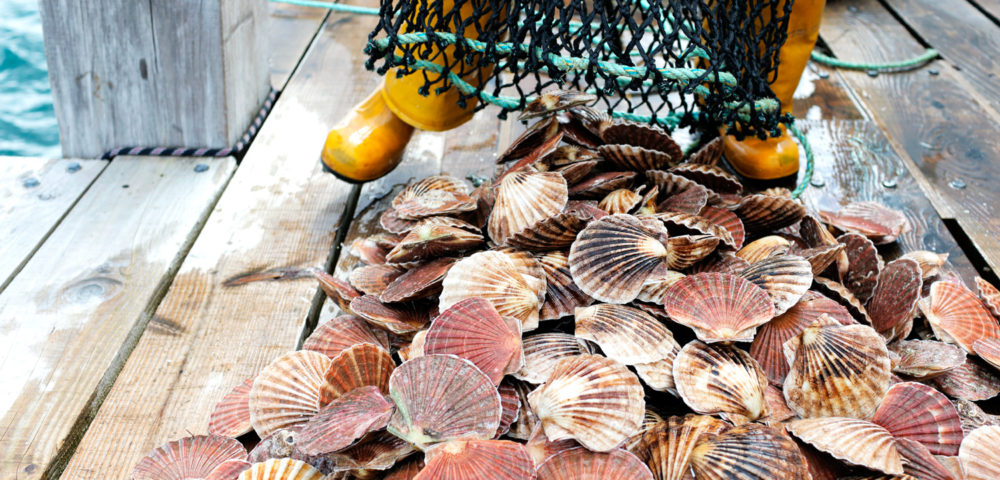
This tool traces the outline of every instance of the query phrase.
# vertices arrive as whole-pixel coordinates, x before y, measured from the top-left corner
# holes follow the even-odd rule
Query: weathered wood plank
[[[870,77],[863,72],[845,71],[838,72],[853,91],[866,112],[881,128],[909,171],[942,217],[956,219],[993,270],[1000,268],[1000,218],[992,212],[999,199],[993,179],[1000,175],[1000,165],[990,159],[1000,158],[1000,129],[995,112],[966,90],[969,86],[964,78],[948,62],[936,61],[931,67],[940,73],[933,76],[926,70]],[[924,50],[877,0],[846,0],[828,4],[821,31],[822,37],[839,58],[857,62],[881,62],[911,57]]]
[[[970,0],[971,3],[975,4],[984,11],[991,15],[995,19],[1000,19],[1000,0]]]
[[[64,157],[97,158],[109,149],[126,145],[155,146],[224,147],[235,144],[268,94],[267,35],[267,0],[216,0],[201,2],[106,0],[80,2],[75,0],[43,0],[40,8],[45,35],[46,53]]]
[[[52,159],[13,157],[0,157],[0,237],[5,239],[0,245],[0,288],[1,292],[90,185],[107,165],[107,161],[95,160]]]
[[[793,116],[798,120],[859,120],[863,117],[847,90],[843,86],[840,79],[831,68],[810,61],[794,94]]]
[[[321,171],[318,154],[328,130],[344,113],[372,90],[380,78],[364,70],[362,49],[376,18],[336,14],[329,17],[321,34],[294,75],[197,240],[170,289],[82,441],[63,475],[68,479],[126,478],[140,457],[167,440],[207,432],[209,415],[215,403],[230,389],[284,353],[294,349],[316,291],[316,281],[307,277],[278,282],[255,282],[226,286],[225,281],[264,271],[299,271],[324,266],[339,224],[350,220],[341,217],[353,188]]]
[[[311,7],[304,7],[275,2],[268,2],[269,16],[268,30],[270,49],[269,61],[270,71],[270,85],[277,90],[282,90],[296,67],[304,56],[307,49],[322,25],[328,13],[326,9]]]
[[[85,426],[102,400],[149,319],[177,267],[236,166],[232,158],[123,157],[111,163],[0,296],[0,379],[4,379],[0,397],[3,427],[0,431],[0,478],[34,479],[58,473],[59,464],[79,439],[79,426]],[[208,170],[196,172],[195,164],[207,164]]]

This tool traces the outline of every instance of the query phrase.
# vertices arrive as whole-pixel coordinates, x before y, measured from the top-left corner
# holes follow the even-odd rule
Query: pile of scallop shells
[[[587,96],[555,91],[532,103],[525,117],[538,120],[499,157],[499,175],[473,190],[457,177],[436,176],[413,182],[395,196],[380,220],[385,232],[357,240],[350,249],[363,263],[344,279],[318,272],[319,283],[345,314],[320,325],[299,350],[280,357],[218,402],[205,435],[176,440],[157,449],[135,466],[135,479],[541,479],[920,479],[1000,479],[1000,420],[975,404],[1000,393],[1000,291],[978,278],[975,293],[947,268],[946,255],[914,250],[887,262],[879,252],[910,229],[905,215],[873,202],[851,203],[834,212],[810,212],[782,188],[746,195],[739,180],[719,166],[721,145],[714,140],[686,157],[670,136],[655,127],[605,118],[580,105]],[[262,439],[248,452],[237,438],[252,430]]]

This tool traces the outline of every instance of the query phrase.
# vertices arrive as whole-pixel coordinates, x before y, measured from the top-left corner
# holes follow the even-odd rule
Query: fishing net
[[[729,125],[738,136],[775,134],[777,123],[790,120],[782,116],[768,84],[776,73],[779,50],[784,41],[791,0],[745,0],[741,2],[702,0],[464,0],[381,0],[379,24],[369,37],[367,67],[384,75],[394,67],[396,76],[419,72],[424,78],[421,95],[458,87],[463,108],[470,98],[479,98],[478,109],[489,103],[501,106],[501,118],[508,112],[521,109],[535,95],[552,87],[590,91],[599,98],[595,107],[634,120],[656,122],[669,128],[690,126],[708,128]]]

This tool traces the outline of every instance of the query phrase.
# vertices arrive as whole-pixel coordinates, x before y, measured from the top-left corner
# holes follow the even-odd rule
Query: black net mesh
[[[783,44],[791,0],[749,0],[739,1],[685,0],[558,0],[381,0],[380,22],[370,36],[368,68],[385,75],[391,67],[401,67],[396,74],[408,74],[419,61],[449,75],[420,70],[424,76],[423,94],[455,87],[449,76],[455,74],[477,88],[463,93],[461,103],[480,94],[509,97],[500,116],[523,107],[527,98],[554,86],[591,91],[599,97],[597,107],[631,114],[670,125],[716,128],[723,124],[732,126],[738,134],[764,135],[785,119],[773,108],[762,108],[756,100],[773,97],[768,84],[776,72],[779,48]],[[681,68],[691,77],[682,78],[660,69]],[[736,78],[727,85],[713,79],[724,72]],[[474,39],[481,43],[467,44],[465,39]]]

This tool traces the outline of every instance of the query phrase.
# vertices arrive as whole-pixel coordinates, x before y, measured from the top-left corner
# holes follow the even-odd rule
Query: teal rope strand
[[[798,199],[809,185],[814,171],[814,154],[810,144],[806,136],[791,122],[787,128],[802,146],[806,156],[806,166],[804,174],[799,184],[792,192],[792,199]]]
[[[273,2],[308,7],[326,8],[332,11],[345,13],[365,15],[379,15],[379,9],[375,8],[365,7],[321,1],[311,0],[269,0]]]
[[[811,52],[811,59],[816,62],[825,65],[838,68],[867,71],[907,70],[920,67],[933,60],[939,57],[939,53],[934,49],[928,48],[925,52],[918,56],[910,59],[895,62],[877,63],[859,63],[849,62],[825,55],[817,51]]]

